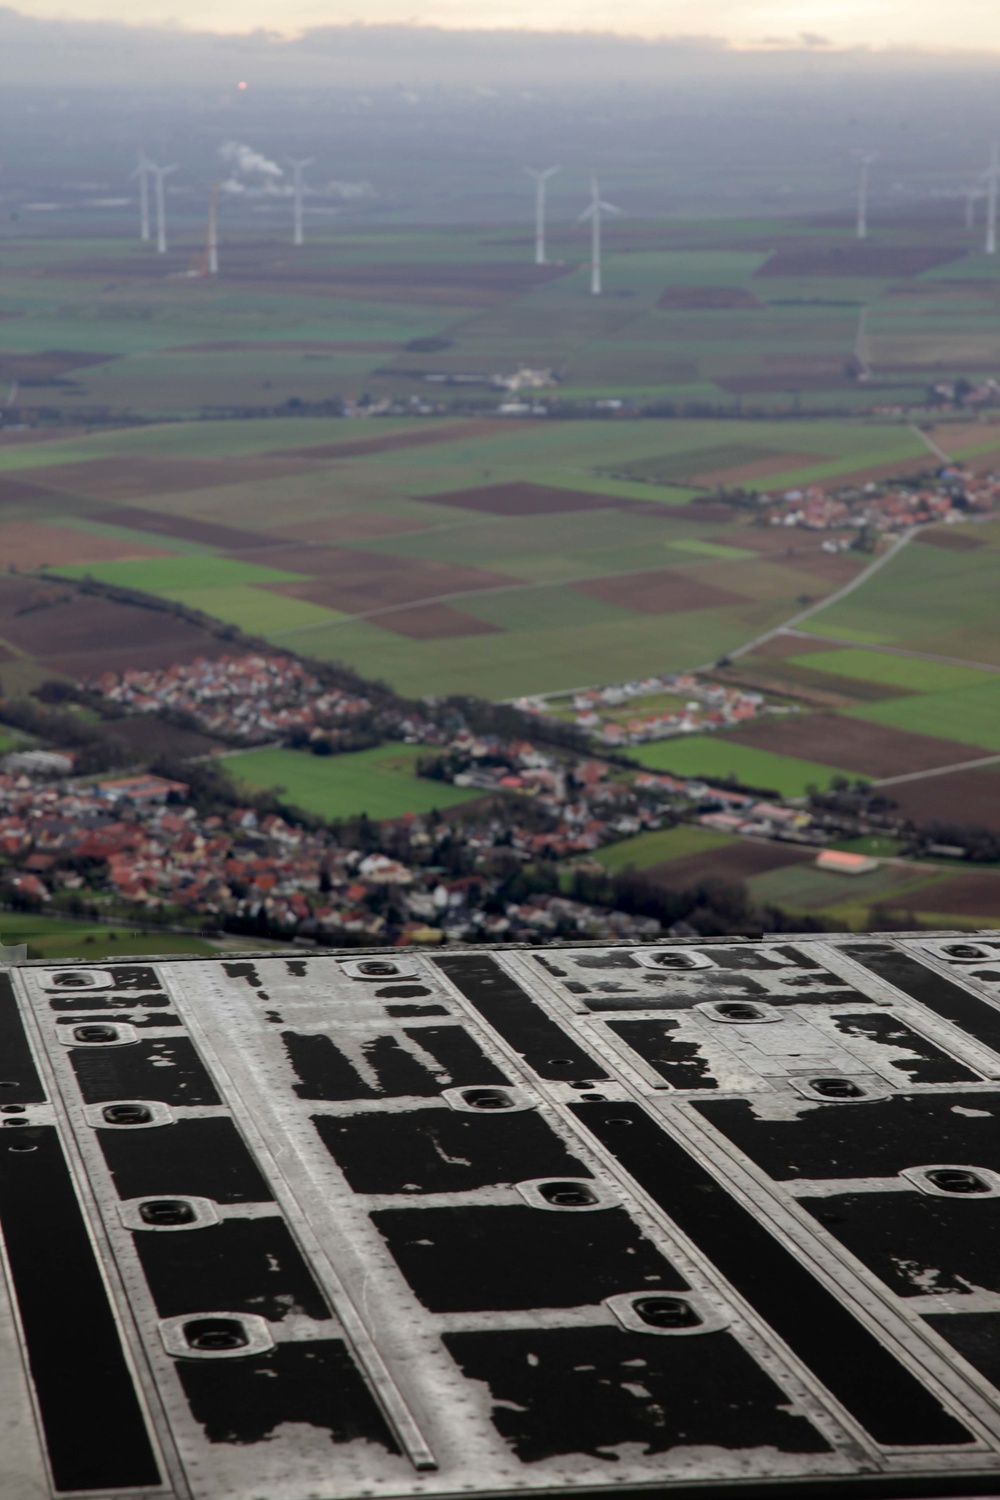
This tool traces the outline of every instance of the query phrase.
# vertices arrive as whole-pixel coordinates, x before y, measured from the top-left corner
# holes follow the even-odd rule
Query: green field
[[[935,694],[970,687],[987,687],[992,682],[1000,682],[1000,675],[951,664],[875,651],[849,648],[824,652],[815,652],[792,658],[793,662],[809,669],[833,674],[847,678],[902,688],[914,693]]]
[[[683,857],[722,847],[735,841],[731,837],[687,823],[672,828],[646,832],[596,850],[593,856],[610,875],[631,867],[640,871]]]
[[[850,716],[905,730],[915,734],[934,735],[1000,753],[1000,674],[982,685],[899,698],[853,710]]]
[[[822,789],[828,786],[832,778],[844,774],[832,767],[725,741],[716,736],[695,735],[636,747],[632,753],[646,767],[683,776],[706,776],[718,779],[734,778],[740,784],[777,792],[786,797],[803,796],[810,785]]]
[[[62,917],[17,912],[0,914],[0,932],[4,945],[29,944],[29,957],[56,960],[75,958],[98,960],[155,953],[172,954],[210,954],[218,951],[217,947],[201,939],[169,933],[143,932],[127,927],[75,921]]]
[[[250,790],[279,790],[284,801],[333,821],[365,814],[374,820],[397,818],[407,813],[424,814],[479,798],[483,793],[455,787],[416,776],[416,762],[426,751],[416,746],[387,744],[368,751],[325,757],[293,750],[265,749],[229,756],[219,763],[236,782]]]

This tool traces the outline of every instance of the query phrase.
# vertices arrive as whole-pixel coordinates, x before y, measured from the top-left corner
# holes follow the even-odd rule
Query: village
[[[282,940],[401,944],[579,934],[596,937],[647,936],[661,928],[656,918],[574,899],[566,892],[574,870],[605,845],[685,819],[754,836],[823,844],[809,812],[737,790],[665,775],[629,771],[573,751],[439,723],[400,709],[383,714],[396,738],[420,744],[419,776],[482,794],[461,806],[422,815],[336,826],[300,816],[271,798],[243,800],[209,755],[172,778],[158,774],[73,778],[72,757],[37,748],[6,756],[0,776],[0,900],[37,910],[231,932],[251,932]],[[206,729],[246,744],[278,736],[307,752],[328,719],[360,714],[368,701],[325,688],[293,659],[252,655],[147,672],[109,674],[85,685],[89,694],[135,714],[182,714]]]
[[[757,498],[764,511],[764,524],[801,528],[813,531],[853,532],[867,535],[898,534],[912,527],[939,522],[954,524],[993,512],[1000,494],[1000,478],[991,473],[978,473],[949,463],[940,468],[933,479],[917,482],[901,479],[868,482],[864,486],[829,488],[820,484],[789,490],[778,496],[763,494]],[[847,534],[823,544],[827,551],[838,552],[859,545],[860,537]]]
[[[734,726],[767,714],[785,714],[797,711],[792,705],[771,702],[763,694],[705,680],[694,673],[681,673],[650,677],[607,686],[582,689],[570,694],[539,695],[515,700],[521,712],[570,722],[588,734],[597,745],[613,749]]]

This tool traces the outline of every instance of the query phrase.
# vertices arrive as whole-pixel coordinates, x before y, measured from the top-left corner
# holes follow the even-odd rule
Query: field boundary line
[[[907,648],[883,644],[853,641],[834,636],[821,636],[814,632],[803,632],[787,629],[786,634],[799,637],[805,641],[814,642],[819,640],[843,647],[905,657],[948,665],[953,665],[1000,675],[1000,666],[966,659],[930,653],[919,652]]]
[[[911,424],[910,431],[924,443],[929,450],[947,464],[952,464],[952,459],[927,433],[916,424]]]
[[[916,781],[982,767],[1000,762],[1000,753],[928,770],[908,773],[873,781],[869,784],[878,787],[889,786]]]
[[[742,657],[782,632],[792,630],[801,623],[833,605],[839,603],[868,581],[899,553],[910,541],[917,532],[918,527],[910,527],[888,549],[845,586],[779,625],[756,637],[728,654],[730,660]],[[701,667],[690,669],[695,671],[708,669]]]

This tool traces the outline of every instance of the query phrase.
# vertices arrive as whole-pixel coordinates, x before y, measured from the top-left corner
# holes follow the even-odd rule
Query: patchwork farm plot
[[[0,677],[7,691],[49,674],[80,675],[141,658],[144,665],[220,648],[217,636],[169,607],[156,610],[78,592],[87,576],[208,616],[319,659],[340,660],[411,695],[463,692],[506,698],[710,664],[850,583],[866,559],[823,550],[821,536],[760,527],[725,494],[925,469],[934,457],[908,421],[855,414],[923,399],[929,382],[1000,366],[985,319],[1000,308],[1000,273],[945,224],[880,228],[860,247],[843,230],[773,224],[617,224],[608,230],[604,299],[589,297],[582,230],[554,230],[551,268],[525,265],[523,244],[495,230],[340,232],[317,236],[291,272],[273,246],[233,240],[217,284],[191,276],[184,246],[160,263],[119,243],[20,247],[0,267],[0,377],[59,411],[65,435],[0,434]],[[927,534],[868,584],[808,622],[782,656],[766,646],[738,663],[744,677],[767,675],[807,710],[780,722],[642,751],[649,765],[738,778],[794,795],[837,774],[873,778],[926,772],[1000,751],[1000,689],[986,668],[1000,665],[996,544],[991,527]],[[1000,459],[998,429],[959,419],[933,435],[950,455]],[[526,368],[552,371],[557,384],[515,400],[529,415],[499,417],[491,378]],[[968,677],[863,667],[878,646],[949,656]],[[451,400],[460,375],[466,411],[348,421],[319,413]],[[858,382],[858,321],[866,308],[865,356],[874,378]],[[614,417],[581,416],[592,398],[618,402]],[[98,410],[102,427],[83,432],[69,423]],[[664,415],[632,419],[630,403]],[[553,415],[530,415],[537,395]]]

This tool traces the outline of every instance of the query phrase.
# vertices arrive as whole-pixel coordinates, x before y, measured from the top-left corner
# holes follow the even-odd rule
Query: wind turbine
[[[140,237],[143,242],[148,242],[150,238],[149,193],[149,184],[148,177],[150,165],[143,148],[140,147],[138,153],[138,166],[130,175],[139,180],[140,212]]]
[[[997,201],[998,179],[1000,175],[1000,144],[993,142],[991,146],[990,165],[984,175],[987,183],[987,217],[985,253],[989,255],[997,254]]]
[[[147,159],[147,168],[153,175],[155,179],[155,191],[157,226],[157,253],[162,254],[166,253],[167,247],[164,181],[165,177],[177,169],[177,163],[169,166],[158,166]]]
[[[303,159],[289,159],[293,172],[294,214],[294,228],[293,243],[297,246],[301,246],[304,242],[304,207],[303,203],[304,183],[303,177],[304,169],[314,161],[313,157]]]
[[[601,217],[604,212],[620,214],[621,210],[601,199],[597,179],[591,176],[591,202],[587,209],[579,216],[580,221],[590,220],[592,229],[591,279],[590,290],[592,295],[602,295],[601,266]]]
[[[964,226],[967,231],[971,231],[975,226],[975,208],[976,202],[982,195],[982,190],[978,182],[966,186],[961,190],[965,205],[964,210]]]
[[[536,187],[535,200],[535,265],[546,265],[545,228],[546,187],[547,180],[561,169],[558,165],[545,169],[534,169],[526,167],[525,172],[535,180]]]
[[[860,167],[856,235],[859,240],[867,239],[867,219],[870,167],[876,159],[875,155],[870,154],[861,156]]]

